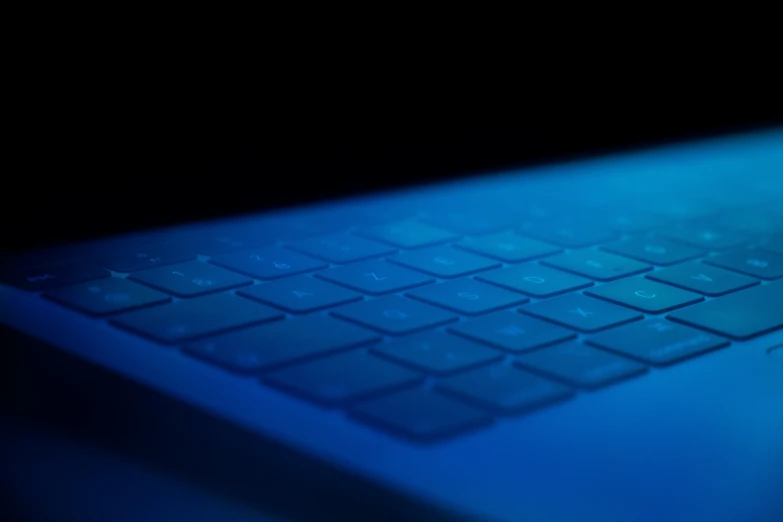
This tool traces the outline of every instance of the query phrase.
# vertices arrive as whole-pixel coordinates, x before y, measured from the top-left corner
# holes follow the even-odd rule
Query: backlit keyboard
[[[59,264],[16,264],[1,273],[5,282],[154,342],[225,371],[324,407],[342,409],[352,418],[397,436],[423,440],[441,439],[484,426],[498,417],[547,407],[588,391],[646,375],[651,367],[666,367],[783,327],[783,204],[742,209],[692,206],[647,210],[607,207],[560,217],[550,209],[533,207],[434,213],[395,211],[374,218],[335,214],[322,219],[268,220],[261,225],[199,234],[169,234],[165,241],[120,249],[97,248]]]

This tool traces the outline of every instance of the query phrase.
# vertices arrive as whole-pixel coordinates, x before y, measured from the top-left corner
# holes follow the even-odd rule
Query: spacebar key
[[[783,281],[770,284],[758,286],[676,311],[668,315],[669,319],[737,339],[745,339],[783,327]]]

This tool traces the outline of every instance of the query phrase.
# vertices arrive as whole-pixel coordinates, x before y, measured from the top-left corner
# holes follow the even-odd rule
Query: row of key
[[[513,230],[493,230],[494,224],[457,220],[457,224],[430,219],[409,220],[373,228],[299,240],[282,245],[247,249],[248,241],[216,239],[221,248],[209,250],[170,244],[157,249],[101,258],[95,263],[127,277],[111,277],[104,269],[76,263],[34,272],[17,272],[9,282],[30,290],[45,290],[44,296],[94,316],[108,316],[111,323],[165,344],[184,345],[184,352],[241,374],[263,374],[265,383],[320,404],[349,408],[352,415],[397,433],[420,439],[431,439],[490,422],[495,415],[532,409],[573,396],[573,388],[591,389],[646,372],[648,365],[665,365],[730,344],[727,338],[743,340],[783,326],[783,282],[769,283],[783,277],[783,236],[757,230],[760,222],[736,219],[732,228],[694,224],[667,226],[652,236],[617,237],[636,230],[605,230],[583,226],[570,228],[549,219],[545,227],[524,222]],[[435,375],[437,394],[416,386]],[[669,321],[643,315],[669,313]],[[286,314],[308,314],[284,321]],[[196,257],[207,251],[208,263]],[[578,342],[577,332],[590,335]]]

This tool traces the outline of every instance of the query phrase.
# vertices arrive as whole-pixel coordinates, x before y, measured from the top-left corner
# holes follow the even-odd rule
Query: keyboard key
[[[757,249],[759,250],[741,250],[717,256],[708,257],[703,262],[707,264],[724,268],[762,279],[769,280],[777,279],[783,277],[783,256],[768,251]]]
[[[647,279],[635,277],[625,279],[597,287],[591,288],[585,291],[586,295],[609,301],[647,313],[653,314],[666,312],[684,306],[696,303],[705,299],[700,295]]]
[[[224,233],[207,231],[185,237],[178,241],[177,243],[183,250],[194,251],[198,254],[206,256],[212,256],[245,250],[271,244],[275,242],[274,234],[264,233],[257,231],[244,230],[228,234]]]
[[[480,271],[500,267],[501,263],[448,246],[440,246],[399,254],[388,259],[388,261],[408,267],[441,278],[450,278],[462,276]]]
[[[165,303],[171,300],[170,296],[121,278],[111,277],[52,290],[43,296],[65,305],[93,315],[105,315],[153,305]]]
[[[435,307],[421,303],[412,299],[401,297],[394,295],[346,305],[333,311],[332,314],[344,319],[350,320],[381,331],[388,334],[399,335],[436,326],[445,323],[457,320],[457,316]]]
[[[419,374],[361,351],[354,351],[317,359],[274,372],[265,377],[264,383],[313,401],[332,406],[342,405],[349,402],[414,385],[420,383],[424,378]]]
[[[362,295],[338,286],[304,275],[277,280],[263,284],[251,286],[237,291],[238,295],[267,303],[292,313],[306,313],[362,299]]]
[[[749,242],[751,238],[738,232],[733,231],[709,224],[687,223],[679,223],[655,231],[655,235],[684,243],[697,248],[708,250],[724,250],[741,246]]]
[[[491,285],[468,279],[461,279],[423,287],[407,293],[408,296],[458,312],[470,315],[476,315],[528,302],[528,298],[516,293]]]
[[[286,245],[287,248],[333,263],[342,264],[391,254],[397,252],[395,248],[350,234],[342,234],[308,239]]]
[[[558,326],[513,312],[504,311],[464,322],[448,328],[453,333],[512,352],[523,352],[574,338],[577,334]]]
[[[66,263],[61,264],[24,268],[12,269],[2,275],[3,281],[22,289],[32,291],[41,291],[76,283],[109,277],[111,275],[107,270],[90,264],[76,263]]]
[[[400,248],[410,249],[431,246],[436,244],[458,239],[460,235],[412,220],[407,220],[358,230],[357,233],[366,237],[384,242]]]
[[[584,248],[616,239],[617,233],[586,223],[570,223],[547,220],[547,221],[526,221],[516,230],[519,234],[567,248]]]
[[[475,279],[507,288],[538,298],[548,297],[592,286],[593,282],[587,279],[534,263],[528,263],[479,274]]]
[[[636,261],[596,250],[578,250],[567,253],[561,254],[542,260],[541,263],[556,268],[581,275],[588,278],[603,281],[609,281],[650,270],[650,266]]]
[[[358,211],[355,215],[355,222],[366,227],[370,225],[377,226],[386,225],[392,222],[408,221],[413,219],[414,216],[419,216],[426,213],[420,203],[408,201],[398,201],[382,205],[370,205]]]
[[[517,364],[525,368],[565,382],[572,385],[592,389],[598,388],[611,383],[645,373],[648,369],[645,365],[577,342],[573,341],[536,351],[520,356],[517,360]]]
[[[440,394],[419,389],[411,389],[376,399],[362,404],[349,413],[357,419],[404,437],[424,442],[437,440],[490,424],[493,420],[489,413],[451,399]]]
[[[642,207],[642,210],[652,212],[678,221],[687,220],[700,219],[711,216],[717,213],[720,209],[718,204],[708,201],[692,199],[678,199],[671,197],[662,197],[658,198],[649,198]]]
[[[712,297],[720,296],[758,284],[759,281],[746,276],[700,263],[687,263],[646,274],[647,278],[703,294]]]
[[[180,246],[168,245],[146,245],[135,250],[104,256],[97,259],[95,263],[115,272],[131,272],[141,270],[188,261],[196,259],[196,252],[185,250]]]
[[[218,268],[202,262],[194,261],[131,273],[130,279],[172,294],[179,297],[191,297],[252,284],[252,280],[229,271]]]
[[[713,335],[668,321],[654,320],[638,322],[600,333],[586,341],[592,345],[654,365],[667,365],[729,345],[729,341]]]
[[[238,252],[212,257],[210,263],[262,280],[269,280],[321,269],[327,267],[326,263],[299,254],[291,251],[276,247],[268,247]]]
[[[399,291],[433,282],[432,277],[380,260],[362,262],[334,268],[314,274],[316,277],[342,285],[367,294],[378,295]]]
[[[363,328],[328,316],[313,315],[289,320],[279,321],[243,329],[216,337],[186,345],[184,352],[233,371],[243,373],[253,373],[276,368],[315,357],[353,348],[380,340],[380,335]]]
[[[745,233],[762,236],[779,233],[783,233],[783,213],[755,208],[732,211],[724,214],[716,220],[719,224]]]
[[[560,252],[561,248],[539,241],[519,236],[510,232],[477,238],[467,238],[454,246],[502,261],[512,263],[526,261]]]
[[[770,251],[776,254],[783,256],[783,235],[779,235],[771,238],[758,247],[762,249]]]
[[[224,293],[216,294],[167,304],[126,313],[111,319],[112,323],[164,343],[173,344],[254,324],[282,318],[283,314],[271,308],[247,299]]]
[[[689,260],[704,255],[704,251],[700,250],[662,238],[652,238],[639,236],[608,244],[601,247],[602,250],[640,261],[662,266],[666,266]]]
[[[472,342],[457,336],[438,331],[417,334],[389,343],[381,343],[372,348],[372,353],[411,367],[422,372],[439,375],[443,375],[498,361],[504,357],[502,353]]]
[[[613,231],[623,233],[633,234],[646,232],[652,229],[660,226],[666,223],[666,219],[654,214],[634,209],[608,207],[610,208],[600,208],[594,209],[594,221]]]
[[[783,281],[770,284],[757,286],[673,312],[666,317],[670,319],[736,339],[745,339],[783,327]]]
[[[280,241],[294,241],[316,235],[326,235],[342,231],[350,226],[346,222],[344,216],[336,215],[332,218],[321,216],[314,218],[265,218],[249,223],[242,223],[229,227],[223,227],[219,229],[205,230],[200,229],[195,233],[189,233],[179,242],[184,246],[196,250],[198,254],[212,256],[271,246]]]
[[[322,236],[342,232],[350,228],[354,225],[354,218],[344,213],[338,213],[331,212],[327,214],[312,214],[302,217],[288,217],[264,221],[265,225],[273,230],[275,239],[285,241],[294,241],[313,236]]]
[[[529,314],[584,332],[594,332],[643,318],[640,313],[596,299],[578,294],[571,294],[522,306],[518,311]]]
[[[493,365],[443,379],[437,383],[436,390],[499,413],[514,413],[542,407],[573,396],[573,392],[566,386],[543,378],[516,367],[503,365]]]
[[[435,213],[427,213],[419,219],[423,222],[452,232],[464,235],[475,236],[491,233],[508,227],[512,225],[514,220],[498,212],[492,212],[490,208],[483,212],[460,212],[462,211]]]

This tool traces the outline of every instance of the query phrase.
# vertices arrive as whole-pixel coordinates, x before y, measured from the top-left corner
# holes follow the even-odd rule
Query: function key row
[[[464,278],[408,292],[408,296],[464,315],[478,315],[524,303],[528,299],[523,294],[535,297],[546,297],[581,289],[591,296],[620,304],[647,313],[660,313],[698,302],[703,298],[688,291],[713,297],[759,284],[757,280],[712,266],[716,265],[770,279],[782,277],[783,258],[765,250],[747,250],[711,257],[703,263],[684,264],[647,274],[647,279],[626,278],[592,289],[593,280],[611,280],[649,270],[650,266],[599,251],[590,250],[558,254],[540,262],[558,269],[557,271],[533,262],[484,272],[473,279]],[[259,251],[255,254],[242,254],[240,260],[233,264],[227,259],[218,261],[235,270],[225,270],[209,264],[193,261],[130,273],[128,279],[178,297],[187,298],[247,286],[240,295],[273,305],[293,313],[305,313],[362,299],[361,295],[347,288],[372,296],[407,290],[434,282],[433,278],[384,260],[368,261],[321,271],[315,274],[321,281],[302,275],[288,282],[278,274],[326,266],[308,258],[299,261],[300,254],[283,251],[283,258],[277,251]],[[151,297],[139,297],[141,290],[123,282],[126,292],[101,289],[97,283],[46,296],[98,316],[157,302]],[[474,256],[452,248],[436,260],[449,261],[445,256],[457,253],[454,264],[471,266],[460,270],[475,269]],[[105,277],[106,272],[96,268],[85,272],[82,268],[66,272],[58,279],[68,281],[84,277]],[[277,285],[252,285],[252,279],[239,275],[240,270],[283,280]],[[40,275],[41,286],[58,277],[54,274]],[[106,300],[98,307],[95,300],[100,292]],[[125,294],[124,304],[116,299],[117,294]],[[279,273],[266,274],[270,266]],[[426,256],[413,259],[431,259],[429,249]],[[252,261],[256,266],[238,266]],[[495,267],[488,261],[482,268]],[[235,253],[228,256],[235,258],[241,254]],[[108,307],[108,298],[114,300]]]
[[[427,224],[426,219],[402,221],[319,237],[310,237],[314,231],[345,230],[346,226],[310,226],[310,233],[291,234],[286,231],[284,248],[270,247],[250,248],[260,243],[270,244],[264,239],[276,227],[268,224],[229,235],[206,232],[196,237],[191,233],[165,243],[148,245],[114,254],[94,256],[90,266],[45,267],[38,273],[25,270],[21,273],[5,274],[4,279],[26,289],[40,290],[98,277],[100,267],[117,272],[128,273],[195,260],[196,254],[213,255],[213,263],[259,279],[265,280],[326,268],[324,262],[342,264],[389,256],[394,261],[437,277],[457,277],[492,268],[487,258],[509,263],[516,263],[543,258],[552,263],[563,262],[556,268],[567,269],[575,253],[556,255],[566,248],[600,245],[601,251],[657,266],[669,266],[704,256],[710,251],[730,250],[753,242],[761,256],[756,262],[730,259],[736,251],[709,262],[733,263],[727,268],[765,279],[777,279],[783,272],[778,267],[783,252],[780,213],[768,212],[740,219],[741,214],[727,216],[717,225],[699,222],[660,226],[653,231],[655,235],[629,237],[619,240],[582,223],[577,226],[549,218],[526,221],[516,228],[517,233],[496,231],[496,226],[487,227],[487,219],[473,216],[470,221],[492,235],[467,237],[450,247],[427,248],[441,243],[457,241],[462,235]],[[601,261],[592,259],[590,265],[581,264],[579,274],[601,281],[632,274],[634,270],[613,272],[600,270]],[[640,221],[620,212],[615,216],[619,224]],[[446,221],[467,222],[467,215],[456,213]],[[278,227],[282,231],[309,227],[289,225]],[[397,248],[415,249],[394,257]],[[460,250],[478,254],[473,257],[460,256]],[[765,232],[759,244],[753,232]],[[597,270],[589,271],[584,266],[591,266]],[[606,270],[618,270],[615,265]],[[58,276],[54,270],[66,273]]]

